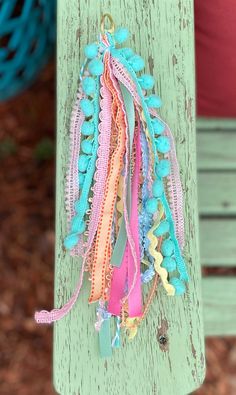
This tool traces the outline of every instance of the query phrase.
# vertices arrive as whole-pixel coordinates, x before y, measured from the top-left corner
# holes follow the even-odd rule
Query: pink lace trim
[[[184,213],[183,212],[183,192],[180,177],[180,173],[179,166],[176,153],[174,139],[172,134],[167,124],[164,133],[170,140],[171,148],[169,152],[164,156],[171,162],[172,170],[170,174],[167,178],[167,185],[168,193],[170,197],[170,203],[169,201],[171,212],[172,210],[172,215],[174,222],[176,234],[181,250],[183,250],[185,243]]]
[[[69,156],[70,158],[67,173],[66,179],[65,196],[65,203],[67,214],[67,221],[68,231],[70,226],[72,218],[75,216],[75,212],[74,205],[76,200],[78,200],[79,196],[78,166],[78,158],[80,149],[81,135],[81,127],[85,118],[83,113],[80,108],[80,101],[84,96],[80,88],[77,94],[76,102],[72,111],[70,127],[70,141]],[[82,250],[83,242],[82,240],[70,253],[72,256],[79,255]]]
[[[86,256],[91,247],[98,225],[100,212],[105,186],[106,181],[109,157],[110,147],[111,125],[111,110],[110,112],[112,98],[110,92],[104,83],[103,75],[100,80],[101,82],[101,87],[100,92],[101,96],[100,105],[101,110],[99,116],[101,122],[99,124],[99,147],[97,152],[96,171],[94,176],[93,197],[91,208],[91,215],[89,224],[88,229],[88,239],[86,245]],[[110,56],[109,54],[106,55]]]

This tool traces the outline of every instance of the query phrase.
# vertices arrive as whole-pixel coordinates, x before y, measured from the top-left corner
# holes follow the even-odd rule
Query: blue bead
[[[129,60],[129,64],[130,63],[132,67],[135,72],[141,71],[145,66],[145,63],[143,59],[138,55],[136,55],[132,56]]]
[[[88,165],[89,161],[89,157],[86,155],[80,155],[78,162],[78,167],[79,171],[83,173],[86,172]]]
[[[134,56],[134,51],[130,48],[122,48],[121,52],[124,57],[128,60],[129,59],[133,56]]]
[[[84,121],[86,122],[83,122],[81,129],[81,133],[85,136],[89,136],[93,134],[94,132],[94,123],[89,121]]]
[[[171,257],[165,257],[162,262],[161,266],[167,270],[167,272],[172,272],[176,270],[176,263],[175,259],[174,259]]]
[[[82,140],[81,146],[82,150],[85,154],[90,155],[92,154],[93,148],[92,142],[88,140],[84,140],[83,142]]]
[[[93,59],[93,60],[89,62],[88,67],[90,73],[95,76],[98,76],[102,74],[104,70],[104,66],[103,62],[99,59]]]
[[[154,235],[158,237],[162,236],[163,234],[168,233],[170,228],[169,223],[167,220],[165,220],[161,222],[158,227],[154,232]]]
[[[91,77],[87,77],[83,79],[82,83],[82,87],[85,94],[90,95],[91,95],[95,92],[96,88],[96,84],[95,80]]]
[[[65,248],[70,250],[71,249],[78,244],[79,239],[79,235],[74,233],[73,233],[69,235],[64,239],[64,246]]]
[[[186,289],[185,285],[180,279],[176,277],[172,277],[169,282],[175,289],[175,294],[178,295],[183,295],[185,293]]]
[[[85,175],[83,173],[79,173],[79,186],[82,187],[84,183]]]
[[[160,160],[160,161],[157,166],[157,175],[160,177],[166,177],[170,172],[170,163],[167,159],[164,159]]]
[[[152,186],[152,192],[154,197],[158,198],[163,194],[164,190],[163,182],[162,181],[157,179],[158,180],[155,180]]]
[[[164,240],[161,247],[161,251],[164,256],[171,256],[174,252],[174,244],[172,240],[168,239]]]
[[[151,214],[154,214],[157,210],[157,199],[153,198],[149,199],[148,199],[146,203],[146,211]]]
[[[153,77],[153,76],[145,74],[141,76],[140,80],[140,84],[142,88],[146,90],[151,89],[152,89],[155,83],[155,81]]]
[[[129,36],[129,32],[127,28],[121,27],[117,29],[116,30],[114,34],[115,41],[119,44],[121,44],[127,40]]]
[[[154,118],[153,120],[152,118],[152,123],[155,135],[156,134],[160,134],[165,130],[165,126],[161,121],[156,118]]]
[[[160,108],[162,104],[162,102],[160,98],[161,97],[159,97],[155,95],[150,95],[150,96],[146,98],[146,102],[148,107],[153,108]]]
[[[159,137],[156,141],[156,144],[157,150],[161,153],[165,154],[166,153],[170,150],[170,142],[168,138],[169,137],[163,136]]]
[[[88,99],[82,99],[80,102],[80,106],[85,116],[88,117],[92,116],[94,113],[94,107],[92,102]]]
[[[82,220],[80,215],[76,215],[72,220],[71,225],[71,231],[74,233],[81,234],[85,231],[86,227],[86,225],[84,221]]]
[[[98,45],[95,43],[91,43],[93,44],[89,44],[85,46],[84,51],[86,58],[91,59],[95,58],[97,56],[98,52]]]

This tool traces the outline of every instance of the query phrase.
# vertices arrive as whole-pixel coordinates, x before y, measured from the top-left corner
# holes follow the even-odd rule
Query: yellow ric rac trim
[[[128,338],[129,340],[133,340],[137,333],[138,329],[138,325],[140,318],[141,317],[127,317],[125,321],[125,327],[128,331]]]
[[[160,219],[161,219],[164,213],[163,206],[159,204],[159,209],[158,216],[154,223],[154,224],[147,234],[148,239],[150,240],[149,251],[151,255],[154,259],[154,267],[156,271],[160,277],[163,285],[169,296],[173,296],[175,293],[175,289],[168,281],[168,274],[167,270],[160,266],[163,260],[163,256],[160,252],[156,250],[156,248],[158,244],[158,240],[156,236],[153,233],[160,223]]]

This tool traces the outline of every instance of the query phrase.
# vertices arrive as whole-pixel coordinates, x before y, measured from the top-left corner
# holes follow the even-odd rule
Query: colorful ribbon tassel
[[[105,30],[103,26],[98,42],[86,46],[84,51],[86,58],[80,74],[80,84],[76,102],[71,121],[70,142],[70,159],[67,177],[66,200],[69,228],[63,245],[74,256],[82,257],[82,273],[75,292],[69,301],[60,309],[55,309],[50,312],[42,311],[35,314],[36,321],[40,323],[49,323],[59,320],[70,311],[77,299],[82,285],[84,272],[89,271],[90,290],[89,303],[98,302],[95,330],[99,333],[100,354],[104,357],[110,356],[113,348],[120,348],[122,328],[127,331],[129,339],[134,338],[140,324],[145,317],[156,291],[157,285],[162,285],[168,295],[182,295],[185,291],[185,284],[189,279],[181,252],[184,242],[183,199],[178,166],[173,138],[170,130],[164,121],[160,119],[157,111],[161,105],[161,99],[153,94],[147,96],[147,91],[153,90],[155,80],[152,76],[140,73],[144,66],[144,60],[129,48],[121,48],[121,44],[128,39],[129,33],[126,28]],[[114,323],[110,328],[111,317],[115,317]]]

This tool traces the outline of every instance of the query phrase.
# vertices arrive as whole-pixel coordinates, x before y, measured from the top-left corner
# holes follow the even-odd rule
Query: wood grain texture
[[[200,241],[201,263],[205,266],[236,266],[236,221],[235,217],[236,213],[236,172],[233,167],[236,166],[236,156],[235,152],[236,142],[236,120],[212,119],[205,118],[198,120],[197,136],[198,178],[199,208],[199,212],[201,217],[200,224]]]
[[[203,266],[222,267],[236,267],[236,174],[235,170],[236,164],[236,156],[235,152],[236,140],[236,119],[208,119],[206,118],[197,120],[198,175],[199,209],[201,217],[200,222],[200,242],[201,262]],[[236,283],[236,277],[210,277],[203,278],[204,324],[204,331],[206,336],[216,336],[235,335],[236,321],[236,303],[235,299]]]
[[[203,279],[204,318],[204,328],[206,336],[210,335],[211,336],[235,335],[236,321],[236,300],[235,296],[236,284],[236,278],[222,277],[209,277]]]
[[[236,119],[232,118],[216,118],[198,117],[196,122],[197,126],[197,131],[205,131],[203,130],[212,131],[216,131],[218,130],[222,132],[229,130],[232,130],[236,132]]]
[[[198,236],[198,217],[196,197],[196,170],[195,113],[193,27],[193,0],[169,0],[164,2],[160,0],[141,0],[137,2],[129,0],[102,0],[95,5],[94,0],[58,0],[58,106],[57,159],[56,239],[55,280],[55,305],[59,306],[67,300],[73,291],[79,275],[80,262],[71,258],[62,250],[62,242],[66,232],[66,222],[64,202],[64,188],[66,165],[68,158],[68,131],[70,114],[76,91],[79,69],[83,59],[82,48],[88,42],[94,41],[98,33],[101,13],[109,12],[114,16],[117,24],[128,27],[131,33],[130,45],[143,56],[146,62],[146,72],[151,72],[157,79],[156,90],[160,93],[164,104],[161,113],[175,134],[183,184],[185,191],[186,245],[185,254],[191,279],[187,294],[182,298],[168,298],[160,287],[154,303],[135,340],[131,343],[124,339],[122,347],[108,360],[100,359],[98,355],[98,340],[94,330],[95,305],[88,305],[88,284],[84,286],[78,302],[71,313],[54,327],[54,381],[56,390],[63,395],[108,395],[181,395],[189,393],[199,386],[203,380],[205,372],[204,352]],[[165,334],[168,338],[168,346],[165,350],[159,346],[157,334]]]
[[[204,218],[200,220],[200,240],[201,262],[202,266],[236,266],[236,218],[223,219],[209,218]]]
[[[215,131],[204,130],[197,133],[197,164],[198,170],[236,170],[236,157],[235,153],[236,141],[236,131],[232,130],[231,131],[227,130]]]
[[[204,172],[199,172],[198,177],[199,210],[200,215],[205,216],[229,216],[236,215],[236,172],[225,172],[227,171],[219,172],[214,172],[206,171]]]

